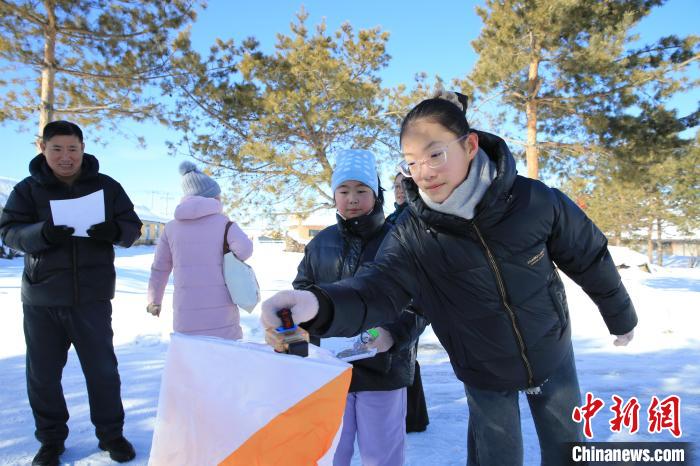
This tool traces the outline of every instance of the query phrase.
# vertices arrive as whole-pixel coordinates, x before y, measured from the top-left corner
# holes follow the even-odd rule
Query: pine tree
[[[620,177],[616,170],[603,165],[586,172],[577,172],[564,184],[563,188],[578,205],[610,239],[611,243],[617,246],[622,245],[623,239],[630,239],[638,230],[646,225],[645,220],[644,201],[646,194],[640,187]]]
[[[127,118],[139,121],[160,116],[159,106],[147,90],[149,82],[168,72],[169,40],[172,33],[196,18],[191,0],[154,0],[146,2],[129,2],[105,0],[59,0],[25,1],[0,0],[0,62],[4,75],[0,85],[6,89],[0,97],[0,120],[29,121],[38,123],[39,135],[45,124],[59,118],[70,119],[80,124],[100,126],[110,121],[115,129],[119,120]]]
[[[680,213],[677,224],[681,232],[689,234],[700,229],[700,193],[700,151],[700,130],[697,130],[694,139],[684,150],[679,157],[673,160],[673,164],[668,171],[674,194],[673,208]]]
[[[700,196],[700,152],[696,136],[695,140],[687,141],[663,162],[652,165],[649,171],[650,185],[648,189],[648,198],[653,206],[652,214],[649,230],[653,230],[656,242],[657,260],[657,265],[663,265],[663,243],[670,226],[675,232],[689,234],[700,226],[700,209],[697,204]],[[647,241],[651,244],[653,238],[649,237]]]
[[[480,57],[470,78],[479,91],[486,93],[499,93],[501,101],[512,110],[518,123],[526,128],[527,136],[525,142],[528,176],[538,178],[540,154],[576,155],[590,151],[590,146],[584,143],[587,132],[599,130],[597,115],[615,113],[619,107],[628,107],[645,98],[659,99],[681,90],[686,84],[683,76],[675,73],[700,58],[697,48],[698,37],[679,38],[674,36],[664,37],[654,44],[637,49],[630,48],[637,38],[631,34],[631,28],[664,0],[601,1],[597,0],[487,0],[486,8],[476,8],[485,23],[480,35],[472,44]]]
[[[700,164],[697,135],[694,141],[681,137],[689,119],[678,117],[675,111],[642,105],[638,115],[624,114],[608,118],[605,126],[609,129],[599,137],[600,153],[593,157],[591,163],[574,174],[569,188],[585,199],[587,213],[605,232],[617,238],[623,235],[628,238],[633,238],[643,232],[647,245],[647,253],[651,263],[655,236],[658,250],[660,253],[665,229],[672,225],[682,231],[690,231],[699,225],[697,200],[700,195],[700,175],[697,168]],[[662,254],[658,253],[657,264],[662,265]]]
[[[230,178],[229,204],[237,209],[237,215],[260,216],[290,211],[302,214],[333,205],[333,196],[328,189],[336,151],[343,148],[375,148],[388,127],[383,106],[384,92],[377,72],[388,64],[389,57],[385,50],[388,34],[376,28],[355,32],[350,24],[343,24],[336,33],[327,34],[325,23],[319,24],[313,33],[306,28],[307,15],[303,10],[292,23],[290,35],[278,34],[274,53],[266,54],[258,50],[258,43],[251,38],[236,46],[233,40],[217,40],[206,59],[192,51],[186,38],[182,38],[174,67],[180,70],[165,90],[178,97],[176,127],[186,135],[181,142],[172,145],[173,153],[189,155],[207,164],[216,176]]]

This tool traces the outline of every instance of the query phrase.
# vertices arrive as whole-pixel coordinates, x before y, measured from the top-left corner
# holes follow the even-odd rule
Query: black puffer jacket
[[[388,216],[386,218],[386,222],[391,223],[392,225],[396,223],[398,219],[401,214],[406,208],[408,204],[405,202],[401,204],[394,203],[395,209],[395,211]]]
[[[115,220],[121,232],[115,243],[128,248],[140,235],[141,223],[129,198],[119,183],[107,176],[99,173],[99,163],[94,156],[84,153],[80,177],[70,186],[57,180],[41,153],[31,161],[29,167],[31,176],[24,179],[15,186],[9,197],[0,219],[0,237],[10,247],[25,252],[25,264],[22,285],[22,301],[26,304],[36,306],[71,306],[101,300],[108,300],[114,298],[115,286],[114,249],[112,244],[90,238],[74,237],[65,245],[55,246],[48,243],[42,234],[42,226],[52,217],[49,201],[77,198],[104,189],[105,220]]]
[[[382,243],[375,262],[362,267],[353,278],[313,289],[321,305],[318,316],[309,326],[320,334],[349,335],[393,319],[413,296],[420,303],[437,336],[448,353],[459,380],[476,387],[495,390],[520,389],[542,384],[568,353],[571,332],[564,288],[557,272],[557,266],[581,286],[596,304],[611,334],[625,334],[636,326],[636,313],[608,251],[606,238],[575,204],[561,192],[538,181],[517,176],[513,158],[503,139],[479,131],[479,145],[497,165],[498,175],[477,207],[475,218],[471,221],[434,211],[424,204],[412,179],[404,180],[409,207]],[[366,313],[347,312],[357,308],[366,309]]]
[[[381,204],[377,203],[372,213],[358,218],[346,220],[337,215],[338,223],[321,231],[305,248],[305,255],[298,268],[298,273],[293,285],[295,289],[303,289],[315,284],[331,283],[344,278],[352,277],[361,264],[373,260],[380,244],[392,226],[385,222]],[[394,340],[394,345],[388,352],[378,353],[375,357],[354,361],[350,388],[350,392],[361,391],[393,390],[412,384],[416,357],[415,343],[426,324],[426,320],[410,310],[403,310],[396,322],[383,325],[391,334]],[[344,309],[344,312],[350,312],[362,315],[366,310],[362,307]],[[319,344],[318,338],[313,338],[314,343]]]

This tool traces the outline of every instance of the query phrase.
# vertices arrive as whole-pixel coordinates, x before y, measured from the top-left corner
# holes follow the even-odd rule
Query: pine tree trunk
[[[652,222],[648,225],[647,240],[647,252],[648,260],[649,264],[653,264],[653,222]]]
[[[538,159],[537,136],[537,117],[536,113],[537,103],[533,101],[529,101],[526,103],[527,125],[527,134],[526,157],[527,173],[529,178],[534,179],[538,179]]]
[[[657,219],[657,265],[663,266],[663,252],[662,231],[662,221],[659,219]]]
[[[56,62],[55,52],[56,44],[56,23],[55,6],[53,0],[44,0],[44,5],[47,12],[47,18],[48,22],[44,29],[44,58],[42,66],[41,83],[41,97],[39,121],[39,136],[42,133],[44,126],[53,120],[54,116],[54,110],[55,96],[54,92],[55,84]],[[37,137],[37,145],[39,139]]]
[[[527,131],[526,152],[526,161],[528,177],[532,179],[538,179],[538,158],[537,135],[537,102],[536,97],[539,91],[540,83],[538,75],[539,57],[539,49],[532,43],[533,51],[533,55],[529,66],[528,75],[528,97],[526,103]]]

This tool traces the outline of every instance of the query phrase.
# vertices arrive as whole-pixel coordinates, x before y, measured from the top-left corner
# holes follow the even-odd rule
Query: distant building
[[[170,220],[155,214],[146,207],[141,205],[136,205],[135,210],[143,224],[141,231],[141,237],[133,244],[138,245],[155,245],[162,234],[165,224]]]
[[[306,244],[321,231],[327,227],[336,223],[335,209],[320,210],[305,218],[298,215],[291,215],[286,230],[286,235],[290,237],[297,242],[302,244]]]
[[[672,225],[665,228],[662,241],[662,246],[665,253],[680,256],[692,256],[696,257],[700,256],[700,229],[685,233]]]
[[[336,213],[336,209],[323,209],[315,212],[306,218],[299,215],[289,215],[285,233],[286,251],[303,252],[303,246],[324,229],[337,223]],[[385,216],[387,213],[388,208],[390,213],[394,210],[385,204]]]
[[[670,224],[666,224],[663,228],[662,238],[660,242],[663,255],[684,256],[691,258],[698,258],[700,255],[700,230],[695,230],[688,232],[684,232],[674,225]],[[629,246],[636,250],[642,251],[646,250],[648,242],[646,238],[646,231],[638,230],[633,237],[625,237],[623,234],[623,242]],[[658,253],[659,240],[657,238],[657,233],[654,229],[652,236],[652,246],[655,253]]]

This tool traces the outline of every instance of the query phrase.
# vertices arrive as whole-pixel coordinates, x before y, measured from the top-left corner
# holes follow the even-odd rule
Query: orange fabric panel
[[[318,460],[323,457],[331,446],[334,438],[340,427],[344,411],[346,398],[351,379],[351,370],[350,368],[272,420],[265,426],[254,434],[242,445],[219,464],[225,466],[270,466],[274,465],[297,466],[305,466],[316,465]],[[284,387],[280,387],[280,392],[284,393]],[[235,428],[234,420],[231,428]]]

